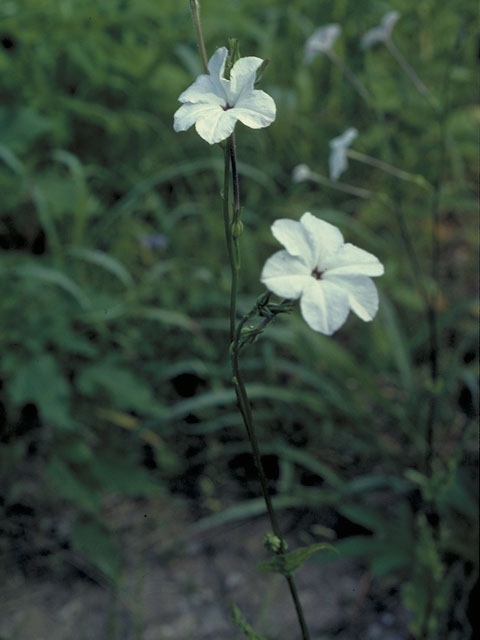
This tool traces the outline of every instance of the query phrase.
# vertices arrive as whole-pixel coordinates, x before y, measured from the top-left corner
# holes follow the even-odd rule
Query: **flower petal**
[[[212,76],[203,74],[197,77],[197,78],[193,84],[180,94],[179,101],[185,103],[200,103],[226,106],[227,100],[224,91],[213,81]]]
[[[319,28],[307,39],[305,46],[305,56],[304,60],[306,64],[312,61],[315,56],[320,53],[324,53],[330,51],[341,32],[341,26],[336,23],[332,23]]]
[[[312,279],[308,268],[303,261],[282,250],[272,255],[266,262],[263,268],[260,280],[272,292],[281,297],[292,299],[297,299],[308,285]]]
[[[295,166],[292,172],[292,182],[296,184],[307,180],[311,177],[312,173],[308,165],[302,163]]]
[[[232,133],[236,123],[236,119],[231,110],[224,111],[221,107],[212,108],[202,117],[196,120],[195,128],[198,134],[206,141],[210,144],[214,144],[222,141],[229,137]]]
[[[227,106],[227,96],[223,84],[229,81],[223,80],[224,69],[228,51],[224,46],[215,52],[208,63],[209,74],[203,74],[197,77],[193,84],[180,94],[179,101],[185,103],[189,102],[196,103],[218,104],[223,106]]]
[[[372,321],[378,310],[379,302],[378,292],[375,285],[369,277],[363,276],[355,276],[342,276],[330,277],[324,282],[330,282],[335,284],[347,293],[350,307],[353,312],[364,321]]]
[[[334,283],[324,280],[318,280],[312,279],[309,285],[304,291],[300,301],[301,312],[306,322],[313,329],[327,335],[331,335],[344,324],[349,312],[349,305],[348,294]]]
[[[290,255],[302,259],[308,268],[310,274],[315,266],[314,255],[314,246],[306,229],[300,222],[288,219],[278,219],[272,224],[271,229],[273,235],[285,248]]]
[[[358,135],[358,130],[353,127],[349,127],[344,133],[337,137],[331,140],[329,144],[331,148],[336,148],[340,147],[345,149],[348,148],[353,141]]]
[[[336,181],[340,176],[348,167],[348,163],[345,148],[341,147],[333,148],[330,154],[329,159],[329,173],[330,179]]]
[[[358,132],[356,128],[350,127],[341,135],[335,138],[330,141],[331,152],[329,158],[329,172],[331,180],[337,180],[341,174],[345,171],[348,165],[346,150],[357,136]]]
[[[338,251],[335,255],[329,257],[324,263],[325,277],[341,275],[364,275],[372,277],[379,276],[384,273],[384,268],[381,262],[372,254],[349,243],[345,243]]]
[[[237,99],[243,93],[252,91],[254,86],[257,71],[264,61],[260,58],[252,56],[247,56],[249,57],[240,58],[233,66],[230,73],[230,90],[232,95]]]
[[[267,94],[260,90],[254,90],[247,94],[243,93],[241,97],[237,102],[233,110],[235,117],[247,126],[255,129],[269,126],[275,120],[276,112],[276,106],[274,100]]]
[[[217,105],[193,103],[185,103],[174,113],[174,130],[177,132],[187,130],[200,119],[205,117],[210,113],[214,114],[218,112],[223,113],[223,109]]]
[[[228,49],[225,47],[219,47],[211,57],[208,63],[208,69],[210,74],[213,78],[218,79],[223,78],[225,65],[228,54]]]
[[[400,13],[396,11],[391,11],[384,15],[381,21],[381,26],[384,31],[384,36],[386,40],[391,34],[394,26],[400,17]]]
[[[314,248],[312,270],[315,266],[320,271],[324,271],[326,262],[332,254],[336,254],[338,250],[342,247],[344,240],[342,235],[338,228],[331,224],[315,217],[309,212],[305,212],[300,219],[301,224],[305,229],[309,238],[309,244]]]
[[[367,48],[378,42],[383,42],[390,37],[394,26],[400,17],[399,13],[395,11],[387,13],[382,19],[380,25],[367,31],[362,38],[361,45],[363,48]]]
[[[383,28],[379,26],[380,27],[375,27],[370,29],[362,36],[361,43],[361,47],[365,49],[370,47],[375,44],[384,40],[384,32]]]

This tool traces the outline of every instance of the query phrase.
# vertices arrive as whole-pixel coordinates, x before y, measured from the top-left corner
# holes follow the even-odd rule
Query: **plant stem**
[[[238,230],[233,232],[237,227],[239,223],[240,208],[239,201],[239,181],[236,157],[234,133],[232,133],[227,142],[226,151],[226,162],[230,163],[232,172],[233,200],[233,214],[231,223],[229,217],[228,228],[230,250],[231,272],[230,316],[230,338],[232,343],[234,338],[236,321],[236,307],[238,287],[238,278],[240,267],[240,258],[238,234]]]
[[[366,189],[356,187],[342,182],[334,181],[326,177],[316,173],[310,172],[308,179],[314,182],[323,186],[326,186],[335,190],[350,194],[362,198],[367,199],[372,196],[372,192]]]
[[[364,163],[379,169],[396,177],[403,180],[419,184],[421,177],[399,169],[390,164],[384,162],[375,158],[352,149],[346,149],[346,155],[353,159]],[[422,181],[422,184],[428,185],[427,181]]]
[[[353,73],[333,51],[326,51],[327,55],[330,59],[340,70],[345,76],[362,98],[368,102],[371,100],[371,96],[368,91],[363,84],[359,81],[357,79]]]
[[[399,64],[415,86],[420,93],[425,96],[429,95],[429,91],[420,79],[413,68],[411,66],[406,60],[396,46],[391,38],[386,38],[385,43],[386,46],[392,55]]]
[[[223,209],[225,235],[231,270],[230,315],[229,313],[230,323],[230,342],[233,341],[235,331],[236,309],[235,310],[236,302],[237,271],[234,267],[232,244],[231,224],[230,220],[229,203],[230,167],[230,153],[229,144],[227,141],[224,148],[224,156],[225,160],[224,165]]]
[[[200,12],[200,7],[199,0],[190,0],[190,4],[195,31],[202,61],[203,66],[206,74],[209,74],[208,65],[208,60],[205,47],[201,25]]]
[[[238,323],[236,328],[236,301],[238,285],[238,274],[240,267],[239,243],[240,229],[240,207],[239,184],[234,134],[228,139],[225,149],[225,181],[229,179],[228,161],[230,161],[232,176],[233,206],[232,222],[230,223],[228,208],[228,200],[225,196],[228,192],[228,186],[224,184],[224,217],[232,274],[230,305],[230,328],[235,327],[231,341],[230,350],[233,378],[238,404],[244,423],[251,448],[269,518],[274,535],[283,542],[281,531],[269,491],[267,479],[263,468],[258,441],[255,431],[251,408],[243,378],[240,370],[239,359],[241,331],[245,323],[246,318]],[[308,629],[294,579],[291,575],[286,578],[295,608],[302,633],[302,640],[310,640]],[[285,551],[282,543],[280,554]]]

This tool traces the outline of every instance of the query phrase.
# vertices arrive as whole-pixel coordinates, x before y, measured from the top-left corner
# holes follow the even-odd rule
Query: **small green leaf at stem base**
[[[334,547],[327,543],[317,543],[304,547],[300,547],[290,552],[279,554],[267,560],[262,562],[257,565],[257,570],[264,572],[278,573],[287,577],[292,575],[294,571],[301,567],[309,557],[318,552],[324,550],[335,551]]]
[[[243,632],[244,636],[249,640],[267,640],[262,636],[256,634],[252,628],[248,623],[245,617],[239,608],[235,603],[232,603],[232,613],[233,621],[235,625],[239,630]]]

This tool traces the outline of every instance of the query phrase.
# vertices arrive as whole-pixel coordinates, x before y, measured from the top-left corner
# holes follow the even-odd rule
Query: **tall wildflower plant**
[[[310,555],[330,546],[322,543],[287,551],[287,547],[270,494],[263,466],[250,403],[240,366],[240,354],[247,345],[253,343],[258,336],[277,315],[292,311],[294,300],[300,300],[301,313],[311,329],[330,336],[344,324],[351,310],[364,321],[372,321],[378,309],[378,292],[371,278],[383,274],[383,265],[375,256],[345,241],[339,229],[306,211],[299,220],[283,219],[275,221],[271,229],[275,239],[285,247],[266,260],[260,279],[269,291],[259,296],[252,310],[239,320],[237,313],[237,297],[240,268],[240,239],[243,233],[242,212],[234,128],[238,121],[253,129],[261,129],[273,124],[276,114],[275,101],[263,91],[254,88],[268,62],[254,56],[240,57],[238,43],[230,40],[230,49],[221,46],[208,60],[202,33],[199,0],[190,0],[194,26],[205,73],[199,76],[178,98],[182,104],[174,115],[174,128],[178,133],[194,126],[199,136],[211,145],[220,143],[224,154],[223,212],[225,236],[231,271],[229,352],[238,408],[242,416],[255,464],[272,531],[265,536],[265,545],[273,554],[271,560],[263,563],[262,569],[282,574],[286,579],[297,617],[303,640],[311,640],[309,630],[293,574]],[[272,302],[272,293],[282,299],[278,302]]]
[[[199,0],[189,0],[204,71],[178,98],[182,104],[174,115],[174,128],[178,133],[194,126],[200,137],[211,145],[220,144],[224,154],[223,215],[227,250],[231,272],[229,332],[230,340],[229,353],[236,398],[250,445],[272,531],[265,536],[265,545],[272,553],[272,558],[260,565],[262,569],[282,574],[286,579],[296,613],[303,640],[310,640],[310,634],[293,573],[313,554],[329,546],[322,543],[287,551],[287,547],[270,494],[264,470],[251,407],[240,365],[240,356],[243,349],[257,338],[277,315],[291,311],[295,300],[299,300],[302,315],[311,329],[330,336],[343,325],[351,310],[364,321],[372,321],[378,309],[378,292],[371,278],[383,274],[383,265],[375,256],[345,241],[339,229],[305,211],[300,220],[282,219],[275,221],[271,228],[274,237],[284,248],[266,260],[260,279],[269,291],[260,295],[251,311],[240,319],[237,314],[237,297],[240,269],[240,239],[243,233],[242,213],[234,129],[239,122],[253,129],[266,128],[274,122],[277,108],[273,99],[255,86],[268,62],[257,57],[240,57],[238,43],[230,40],[230,49],[220,46],[208,60],[202,33]],[[281,298],[276,302],[272,301],[272,293]],[[241,615],[235,608],[234,619]]]

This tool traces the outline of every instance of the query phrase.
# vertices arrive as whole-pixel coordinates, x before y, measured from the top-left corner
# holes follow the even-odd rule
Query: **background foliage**
[[[477,238],[474,232],[477,110],[474,97],[474,4],[465,0],[455,6],[430,0],[289,2],[238,0],[203,0],[202,9],[208,52],[236,36],[243,54],[272,59],[261,85],[277,101],[277,122],[260,133],[237,127],[245,227],[241,307],[246,312],[262,289],[258,279],[264,260],[276,247],[268,226],[278,217],[298,218],[306,209],[340,227],[347,239],[378,255],[387,268],[379,284],[382,298],[379,317],[370,325],[353,318],[333,340],[311,332],[297,312],[276,322],[244,359],[268,471],[280,505],[301,510],[312,541],[319,540],[311,526],[323,523],[318,508],[354,525],[359,535],[346,537],[335,544],[342,554],[360,556],[379,575],[390,573],[401,583],[415,637],[465,638],[467,598],[476,576],[476,447],[474,425],[477,404],[476,263]],[[6,554],[19,541],[26,513],[38,526],[22,544],[31,554],[43,532],[54,557],[56,536],[42,530],[40,515],[64,508],[70,521],[65,541],[113,582],[121,575],[121,559],[101,508],[109,494],[140,497],[173,490],[201,499],[198,516],[233,519],[219,480],[242,475],[243,514],[256,513],[256,485],[249,486],[247,448],[235,409],[226,354],[229,277],[220,215],[222,151],[207,146],[195,133],[173,134],[172,121],[179,94],[201,70],[186,2],[141,0],[43,0],[10,1],[0,6],[0,193],[0,301],[1,545]],[[291,171],[301,161],[322,175],[327,173],[328,141],[352,125],[360,132],[354,148],[426,179],[433,187],[429,190],[353,161],[341,180],[372,191],[366,200],[310,183],[292,184]],[[392,8],[402,13],[393,37],[437,100],[436,108],[420,95],[383,46],[362,52],[359,37]],[[366,104],[328,59],[318,56],[309,67],[302,64],[304,42],[316,27],[336,20],[344,30],[334,49],[374,96],[373,106]],[[438,326],[438,379],[431,383],[425,292]],[[425,427],[432,402],[435,409],[433,450]]]

